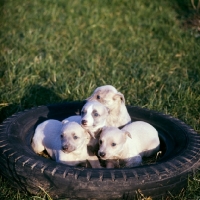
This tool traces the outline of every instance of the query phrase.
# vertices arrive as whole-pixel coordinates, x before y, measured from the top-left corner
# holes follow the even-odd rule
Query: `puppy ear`
[[[95,95],[99,89],[98,86],[94,91],[91,96],[86,99],[86,101],[88,101],[92,100]]]
[[[123,94],[119,92],[118,93],[114,95],[113,99],[116,100],[114,99],[120,98],[123,103],[125,104],[125,99]]]
[[[86,102],[91,100],[94,96],[94,92],[91,96],[85,99],[86,101]]]
[[[131,138],[132,140],[132,138],[131,134],[127,131],[125,131],[125,135]]]
[[[109,114],[110,114],[110,110],[107,106],[106,109],[108,113]]]
[[[65,120],[62,120],[62,124],[65,124],[69,122],[67,119],[63,119]]]
[[[89,101],[92,97],[92,94],[91,96],[83,100]]]
[[[96,134],[96,138],[99,138],[102,132],[102,129],[104,128],[100,128],[98,132]]]
[[[104,126],[101,128],[101,132],[105,130],[106,126]]]
[[[106,128],[106,126],[103,126],[101,129],[100,134],[101,136],[101,134]]]
[[[90,135],[84,128],[84,132],[87,139],[90,139]]]

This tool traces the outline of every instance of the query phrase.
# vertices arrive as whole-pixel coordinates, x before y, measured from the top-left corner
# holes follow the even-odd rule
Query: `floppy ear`
[[[84,128],[84,132],[87,139],[90,139],[90,135]]]
[[[110,110],[107,106],[106,109],[108,113],[109,114],[110,114]]]
[[[91,100],[94,96],[95,93],[93,91],[92,95],[85,99],[87,101]]]
[[[86,101],[88,101],[92,99],[95,95],[99,88],[97,87],[93,92],[91,96],[87,98],[86,97]]]
[[[106,126],[103,126],[100,131],[99,134],[100,136],[101,134],[106,128]]]
[[[103,128],[100,128],[99,132],[97,132],[96,137],[96,138],[100,137],[100,136],[102,132]]]
[[[65,124],[69,122],[67,119],[63,119],[65,120],[62,120],[62,124]]]
[[[93,96],[92,94],[91,96],[83,100],[89,101]]]
[[[125,104],[125,99],[123,94],[119,92],[118,93],[114,95],[113,99],[116,100],[114,99],[120,98],[123,103]]]
[[[105,130],[106,126],[104,126],[101,128],[101,132]]]
[[[130,137],[132,140],[131,134],[127,131],[124,132],[126,136]]]

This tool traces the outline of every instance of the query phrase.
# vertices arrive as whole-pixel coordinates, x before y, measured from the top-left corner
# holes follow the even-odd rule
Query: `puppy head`
[[[122,103],[125,104],[125,100],[124,95],[116,90],[117,89],[110,85],[106,85],[104,86],[103,86],[96,88],[92,95],[86,100],[91,101],[98,101],[103,104],[111,110],[117,105]]]
[[[104,127],[102,130],[99,140],[99,149],[98,154],[102,160],[113,159],[119,159],[124,149],[124,145],[128,137],[132,138],[131,137],[130,133],[119,129],[115,127]]]
[[[63,125],[61,131],[60,137],[61,139],[61,148],[64,153],[69,153],[76,150],[80,149],[85,145],[87,144],[88,136],[88,134],[78,123],[74,122],[68,122],[64,124]]]
[[[108,115],[108,109],[102,104],[97,101],[90,101],[86,103],[82,109],[81,114],[81,126],[84,128],[89,130],[97,128],[96,129],[102,128],[106,123],[106,119]]]

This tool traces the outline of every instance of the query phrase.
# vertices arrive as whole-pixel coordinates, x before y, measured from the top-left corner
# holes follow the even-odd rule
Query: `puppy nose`
[[[63,145],[65,146],[62,146],[62,150],[68,150],[68,146],[67,145]]]
[[[87,120],[83,120],[80,122],[84,125],[88,124],[87,123]]]
[[[107,154],[103,152],[100,152],[99,156],[100,154],[100,157],[103,157]]]

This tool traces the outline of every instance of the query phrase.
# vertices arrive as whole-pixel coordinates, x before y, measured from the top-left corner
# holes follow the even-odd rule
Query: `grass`
[[[42,1],[20,0],[0,0],[0,122],[13,113],[35,106],[58,102],[80,100],[84,99],[89,96],[96,87],[107,84],[113,85],[123,93],[126,99],[126,104],[135,105],[155,110],[171,115],[182,120],[198,132],[200,132],[200,41],[200,37],[198,20],[199,14],[193,7],[190,0],[159,1],[155,0],[150,1],[142,0],[138,1],[118,0],[103,0],[99,1],[89,0],[82,1],[78,0],[46,0]],[[199,174],[197,173],[195,178],[188,178],[189,188],[171,199],[196,199],[200,198]],[[36,197],[16,191],[10,188],[5,179],[0,185],[2,199],[44,199],[48,196]],[[190,25],[188,19],[197,20],[195,24]],[[197,1],[193,2],[197,5]]]

